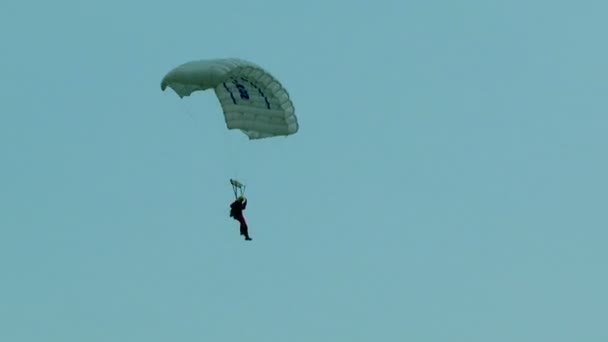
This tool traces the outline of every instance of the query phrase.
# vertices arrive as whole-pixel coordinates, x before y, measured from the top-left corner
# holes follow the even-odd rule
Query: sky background
[[[608,232],[608,160],[607,1],[446,1],[244,1],[43,1],[1,0],[0,9],[0,340],[8,342],[315,341],[519,342],[608,341]],[[181,100],[171,91],[161,92],[160,81],[168,70],[188,60],[235,56],[260,64],[283,82],[294,100],[301,130],[292,137],[249,142],[243,133],[227,130],[215,95],[209,91]],[[251,242],[244,242],[227,210],[232,197],[230,176],[246,181]]]

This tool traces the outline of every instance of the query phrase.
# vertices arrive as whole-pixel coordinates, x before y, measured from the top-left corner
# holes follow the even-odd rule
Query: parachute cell
[[[294,107],[287,90],[268,72],[256,64],[240,59],[212,59],[187,62],[175,68],[165,75],[160,85],[163,92],[168,86],[181,98],[189,96],[194,92],[213,89],[222,107],[227,128],[240,130],[251,139],[258,139],[295,134],[299,130],[299,126]]]

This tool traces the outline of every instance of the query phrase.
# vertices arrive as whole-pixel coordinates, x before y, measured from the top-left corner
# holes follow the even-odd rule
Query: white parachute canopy
[[[228,129],[239,129],[251,139],[259,139],[278,136],[286,136],[294,134],[298,131],[299,127],[293,104],[286,89],[268,72],[256,64],[240,59],[230,59],[226,58],[192,61],[178,66],[166,74],[161,83],[161,87],[163,91],[169,86],[181,98],[189,96],[195,91],[214,90],[222,108]]]

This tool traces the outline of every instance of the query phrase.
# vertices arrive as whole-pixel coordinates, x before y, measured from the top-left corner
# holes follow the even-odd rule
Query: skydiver
[[[247,205],[247,199],[243,196],[239,196],[235,201],[231,203],[230,208],[231,208],[230,212],[230,216],[236,220],[240,223],[240,235],[244,235],[246,240],[253,240],[249,236],[248,232],[248,228],[247,224],[243,215],[243,211]]]

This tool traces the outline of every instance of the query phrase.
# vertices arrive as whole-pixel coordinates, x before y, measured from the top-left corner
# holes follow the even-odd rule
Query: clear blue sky
[[[1,1],[0,6],[0,180],[0,340],[5,342],[268,341],[589,342],[607,341],[608,183],[608,89],[606,1],[357,1],[138,1]],[[181,100],[172,92],[160,92],[160,78],[173,67],[191,59],[241,57],[264,66],[283,82],[293,97],[302,129],[293,137],[250,142],[239,131],[227,131],[214,93],[206,92]],[[246,213],[254,241],[242,241],[236,222],[227,217],[232,193],[227,180],[235,175],[247,182],[250,205]]]

